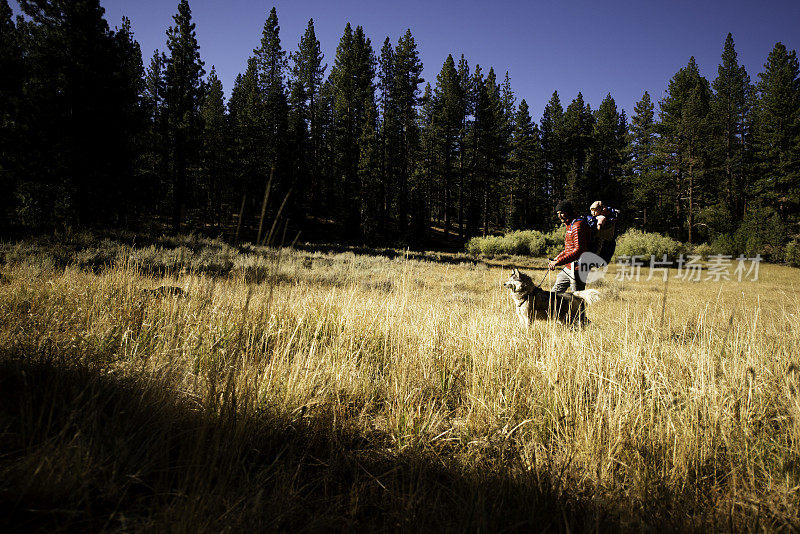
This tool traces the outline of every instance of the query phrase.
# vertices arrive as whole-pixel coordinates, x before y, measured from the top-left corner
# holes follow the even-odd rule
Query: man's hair
[[[567,213],[575,213],[574,207],[571,201],[567,200],[562,200],[557,204],[555,212],[561,211]]]
[[[603,210],[604,206],[602,202],[603,201],[595,201],[590,207],[590,209],[594,209]]]

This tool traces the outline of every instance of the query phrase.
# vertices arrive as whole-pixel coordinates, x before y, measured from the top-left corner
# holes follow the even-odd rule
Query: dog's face
[[[531,278],[527,275],[514,268],[506,282],[503,283],[503,287],[509,288],[513,293],[530,293],[535,287]]]

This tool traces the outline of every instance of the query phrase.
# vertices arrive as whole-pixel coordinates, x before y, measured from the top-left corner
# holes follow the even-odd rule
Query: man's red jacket
[[[567,231],[565,237],[565,250],[560,253],[554,260],[557,265],[563,265],[577,260],[582,254],[588,250],[590,238],[590,229],[586,221],[581,218],[575,218],[567,227]]]

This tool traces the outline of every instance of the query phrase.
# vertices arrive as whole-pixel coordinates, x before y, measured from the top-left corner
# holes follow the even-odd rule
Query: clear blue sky
[[[398,0],[390,2],[358,0],[284,0],[259,2],[243,0],[190,0],[197,35],[207,72],[214,64],[228,96],[236,76],[245,69],[247,59],[258,45],[265,20],[273,4],[277,8],[282,45],[286,51],[295,50],[309,20],[312,16],[329,71],[346,22],[363,26],[377,54],[386,36],[394,42],[410,27],[424,65],[424,78],[432,84],[449,52],[457,60],[463,52],[472,67],[479,63],[485,72],[493,65],[500,81],[507,70],[518,101],[526,99],[537,121],[553,91],[557,90],[565,107],[580,91],[595,110],[609,91],[630,118],[635,104],[646,89],[657,102],[662,97],[670,78],[694,55],[705,77],[715,79],[726,34],[732,32],[739,58],[754,82],[775,42],[783,42],[790,50],[800,48],[800,0],[628,1],[619,0],[479,1]],[[123,15],[130,18],[147,67],[154,48],[165,49],[165,32],[177,10],[178,0],[101,0],[111,27],[118,26]]]

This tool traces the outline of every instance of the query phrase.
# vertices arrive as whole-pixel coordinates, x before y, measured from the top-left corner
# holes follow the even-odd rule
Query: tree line
[[[177,231],[233,232],[261,242],[276,230],[273,221],[293,231],[324,227],[353,242],[427,244],[433,235],[458,241],[503,230],[553,228],[553,207],[563,197],[585,207],[598,198],[623,209],[627,224],[690,242],[715,241],[734,248],[754,235],[766,234],[778,245],[797,232],[800,210],[800,81],[796,52],[777,42],[755,84],[738,61],[732,36],[727,36],[715,80],[708,82],[693,59],[672,77],[658,106],[645,91],[630,120],[609,93],[595,110],[578,94],[565,106],[554,91],[537,124],[525,99],[517,100],[508,75],[448,55],[435,79],[425,83],[416,42],[410,30],[393,43],[388,37],[377,50],[360,26],[346,25],[330,67],[325,62],[312,20],[292,51],[284,49],[275,8],[266,17],[259,44],[236,79],[227,102],[215,69],[205,70],[188,1],[180,1],[162,51],[156,50],[146,68],[129,20],[110,30],[98,0],[20,0],[23,15],[15,18],[6,0],[0,0],[0,171],[5,193],[0,199],[3,225],[24,227],[93,226],[137,227],[157,223]]]

